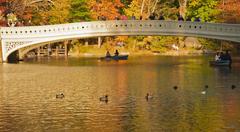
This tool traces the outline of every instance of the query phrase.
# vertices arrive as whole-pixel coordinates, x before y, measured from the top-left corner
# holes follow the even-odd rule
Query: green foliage
[[[155,51],[166,52],[172,44],[176,44],[178,41],[178,37],[166,36],[147,36],[149,37],[143,36],[140,36],[136,37],[129,37],[126,42],[127,43],[126,48],[131,51],[147,50],[151,51]]]
[[[207,22],[215,22],[219,13],[220,13],[220,10],[217,9],[217,6],[219,2],[219,0],[192,0],[188,2],[187,15],[190,19],[191,17],[193,21],[194,20],[197,18],[199,18],[202,20],[200,21]]]
[[[179,15],[179,9],[178,11],[179,5],[178,0],[159,0],[154,11],[152,9],[152,12],[155,12],[159,17],[160,15],[164,16],[165,19],[170,20],[176,20],[177,18],[178,13]]]
[[[203,38],[198,38],[198,40],[202,45],[204,48],[204,49],[219,50],[220,48],[220,40],[209,39]]]
[[[49,17],[49,24],[54,24],[67,23],[69,20],[69,11],[70,7],[69,3],[70,5],[70,0],[61,0],[61,3],[60,0],[57,4],[56,2],[55,4],[49,12],[48,11]]]
[[[124,9],[125,14],[128,16],[132,16],[133,13],[138,19],[140,17],[141,13],[141,4],[139,0],[133,0],[129,6],[127,7],[129,8]]]
[[[125,6],[126,7],[133,1],[131,0],[121,0],[121,1]]]
[[[70,17],[71,22],[75,22],[86,21],[92,20],[90,18],[90,13],[89,9],[87,5],[87,1],[89,0],[72,0],[71,2]]]
[[[73,41],[70,43],[73,45],[71,49],[72,51],[73,52],[79,54],[83,53],[87,53],[90,49],[90,47],[86,46],[82,43],[77,40]]]
[[[128,49],[130,51],[135,51],[136,49],[136,45],[137,41],[135,37],[129,37],[126,41],[127,46],[126,44],[126,49]]]
[[[150,43],[151,45],[151,50],[153,51],[157,51],[164,52],[171,46],[169,45],[176,44],[177,41],[178,43],[178,39],[177,37],[167,36],[156,36],[155,38],[154,36]]]

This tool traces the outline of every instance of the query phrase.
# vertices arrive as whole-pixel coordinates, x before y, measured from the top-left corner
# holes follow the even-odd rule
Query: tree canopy
[[[192,18],[192,20],[198,19],[198,17],[201,21],[206,22],[212,22],[216,21],[218,16],[220,12],[217,8],[218,4],[219,4],[219,0],[192,0],[188,2],[187,11],[187,17]]]
[[[90,17],[90,10],[87,4],[87,1],[89,0],[72,0],[71,2],[70,17],[70,21],[73,22],[87,21],[91,20]]]

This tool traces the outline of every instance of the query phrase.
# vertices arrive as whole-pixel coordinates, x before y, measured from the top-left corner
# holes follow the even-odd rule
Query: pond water
[[[11,131],[23,131],[27,132],[48,131],[63,131],[116,132],[149,132],[166,131],[171,132],[182,131],[207,131],[211,132],[240,131],[240,58],[235,56],[233,65],[231,69],[227,67],[211,67],[207,64],[211,57],[204,56],[192,57],[178,57],[147,56],[143,57],[131,57],[126,61],[100,61],[95,58],[44,58],[36,60],[31,60],[17,64],[0,64],[0,132]],[[108,93],[108,102],[101,102],[98,98]],[[65,96],[63,99],[56,98],[56,94],[63,92]],[[145,98],[146,93],[150,93],[153,97],[147,101]],[[206,94],[202,94],[205,85],[209,85]],[[232,85],[236,86],[233,90]],[[176,90],[172,87],[177,86]]]

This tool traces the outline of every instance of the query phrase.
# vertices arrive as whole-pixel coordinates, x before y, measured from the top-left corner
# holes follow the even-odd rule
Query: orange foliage
[[[120,16],[119,9],[123,7],[124,6],[123,3],[122,4],[120,0],[91,0],[90,0],[89,4],[91,12],[92,12],[92,18],[94,19],[98,19],[98,17],[103,16],[105,16],[108,20],[112,20],[116,17],[119,17]]]
[[[223,2],[221,3],[220,3],[219,7],[222,11],[223,15],[223,19],[228,22],[236,22],[240,21],[239,19],[240,17],[240,0],[225,0],[223,4]]]

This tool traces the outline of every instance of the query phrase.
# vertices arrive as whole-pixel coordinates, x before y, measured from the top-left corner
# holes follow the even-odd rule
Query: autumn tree
[[[240,1],[238,0],[222,0],[219,4],[218,8],[221,10],[221,14],[219,16],[220,19],[225,22],[232,23],[240,23]]]
[[[6,16],[5,13],[7,8],[6,5],[6,0],[0,0],[0,26],[6,26],[7,24],[5,16]]]
[[[121,1],[125,6],[126,7],[133,1],[131,0],[121,0]]]
[[[120,9],[125,5],[120,1],[122,0],[89,0],[89,5],[91,13],[91,17],[96,20],[98,19],[98,17],[102,16],[102,15],[106,17],[109,20],[113,20],[117,15],[119,18],[120,14]]]
[[[130,16],[133,14],[138,18],[141,16],[144,18],[148,18],[150,14],[154,12],[155,11],[156,3],[159,1],[157,0],[133,0],[129,6],[124,10],[127,15]]]
[[[32,17],[32,13],[33,9],[39,10],[47,7],[54,4],[52,0],[8,0],[8,7],[10,11],[17,15],[19,19],[28,20],[30,20]]]
[[[32,21],[34,25],[42,25],[53,24],[68,23],[69,19],[69,12],[71,5],[70,7],[71,0],[54,0],[54,5],[47,6],[44,8],[40,10],[36,8],[36,9],[33,10],[33,16]]]
[[[124,11],[127,16],[131,16],[133,13],[138,19],[141,15],[145,17],[146,17],[146,16],[145,12],[144,15],[142,15],[141,10],[141,4],[142,0],[133,0],[130,5],[126,8],[125,7]]]
[[[187,4],[188,0],[178,0],[179,4],[179,13],[184,19],[187,12]]]
[[[138,18],[142,15],[144,19],[147,19],[150,15],[151,13],[155,13],[157,16],[164,15],[165,18],[170,19],[176,19],[177,15],[178,13],[179,15],[179,4],[177,0],[133,0],[129,6],[129,7],[125,9],[125,12],[127,15],[136,14],[137,18]]]

